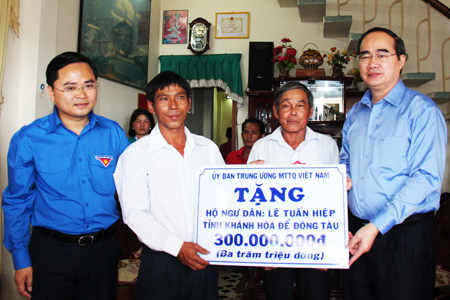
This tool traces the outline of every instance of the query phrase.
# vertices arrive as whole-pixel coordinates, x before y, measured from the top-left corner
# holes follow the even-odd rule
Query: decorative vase
[[[286,68],[280,68],[279,71],[279,76],[282,77],[290,77],[289,72]]]
[[[342,69],[343,71],[343,66],[341,65],[333,65],[332,68],[332,77],[335,78],[340,78],[344,77],[343,74]]]
[[[360,82],[356,82],[356,87],[358,91],[363,91],[363,92],[367,90],[368,86],[367,85],[364,81],[358,81]]]

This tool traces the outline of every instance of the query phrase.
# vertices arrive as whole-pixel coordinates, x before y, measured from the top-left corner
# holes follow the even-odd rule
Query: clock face
[[[206,38],[207,29],[205,25],[202,23],[196,23],[192,28],[192,33],[190,41],[191,48],[197,51],[201,51],[205,48],[207,43]]]
[[[193,26],[194,33],[193,31],[193,34],[197,37],[201,37],[205,36],[207,30],[206,26],[202,23],[198,23]]]

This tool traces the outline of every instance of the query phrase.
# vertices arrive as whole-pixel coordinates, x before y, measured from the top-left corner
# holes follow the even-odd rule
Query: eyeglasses
[[[86,84],[80,87],[70,86],[63,89],[53,88],[56,90],[63,92],[68,96],[72,96],[78,93],[80,89],[84,89],[82,90],[86,93],[91,93],[95,91],[96,91],[99,86],[99,84],[95,84],[89,83],[90,84]]]
[[[372,58],[379,62],[382,62],[387,61],[388,58],[394,55],[396,55],[396,53],[390,54],[392,53],[381,51],[379,52],[374,53],[376,54],[371,55],[367,53],[361,54],[357,56],[357,58],[360,63],[368,63]]]

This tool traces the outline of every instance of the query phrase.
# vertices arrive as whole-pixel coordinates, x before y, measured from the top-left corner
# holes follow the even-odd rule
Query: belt
[[[433,217],[435,212],[431,211],[430,212],[413,214],[404,220],[403,223],[402,223],[395,225],[395,226],[403,224],[410,222],[419,221],[423,219],[432,215]],[[361,227],[362,227],[370,223],[370,221],[368,220],[361,219],[353,215],[349,209],[349,213],[352,214],[352,215],[360,226]]]
[[[72,235],[66,234],[53,230],[43,227],[33,227],[33,229],[38,231],[50,237],[50,238],[60,240],[66,242],[72,243],[76,243],[82,246],[93,243],[109,236],[115,233],[116,229],[111,226],[107,230],[103,230],[93,233],[81,235]]]

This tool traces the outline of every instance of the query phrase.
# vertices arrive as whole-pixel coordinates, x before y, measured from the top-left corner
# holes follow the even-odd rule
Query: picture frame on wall
[[[122,7],[115,1],[81,0],[80,3],[80,12],[78,46],[78,52],[88,57],[94,61],[100,77],[143,90],[145,89],[147,83],[150,15],[151,1],[133,0],[128,0],[129,6]]]
[[[147,99],[146,94],[142,93],[138,93],[138,103],[137,108],[144,109],[148,109]]]
[[[226,13],[216,13],[215,34],[215,39],[238,38],[249,38],[249,12],[228,12]]]
[[[187,44],[187,34],[188,14],[188,10],[169,10],[163,12],[163,22],[162,26],[163,30],[162,39],[162,44]]]

